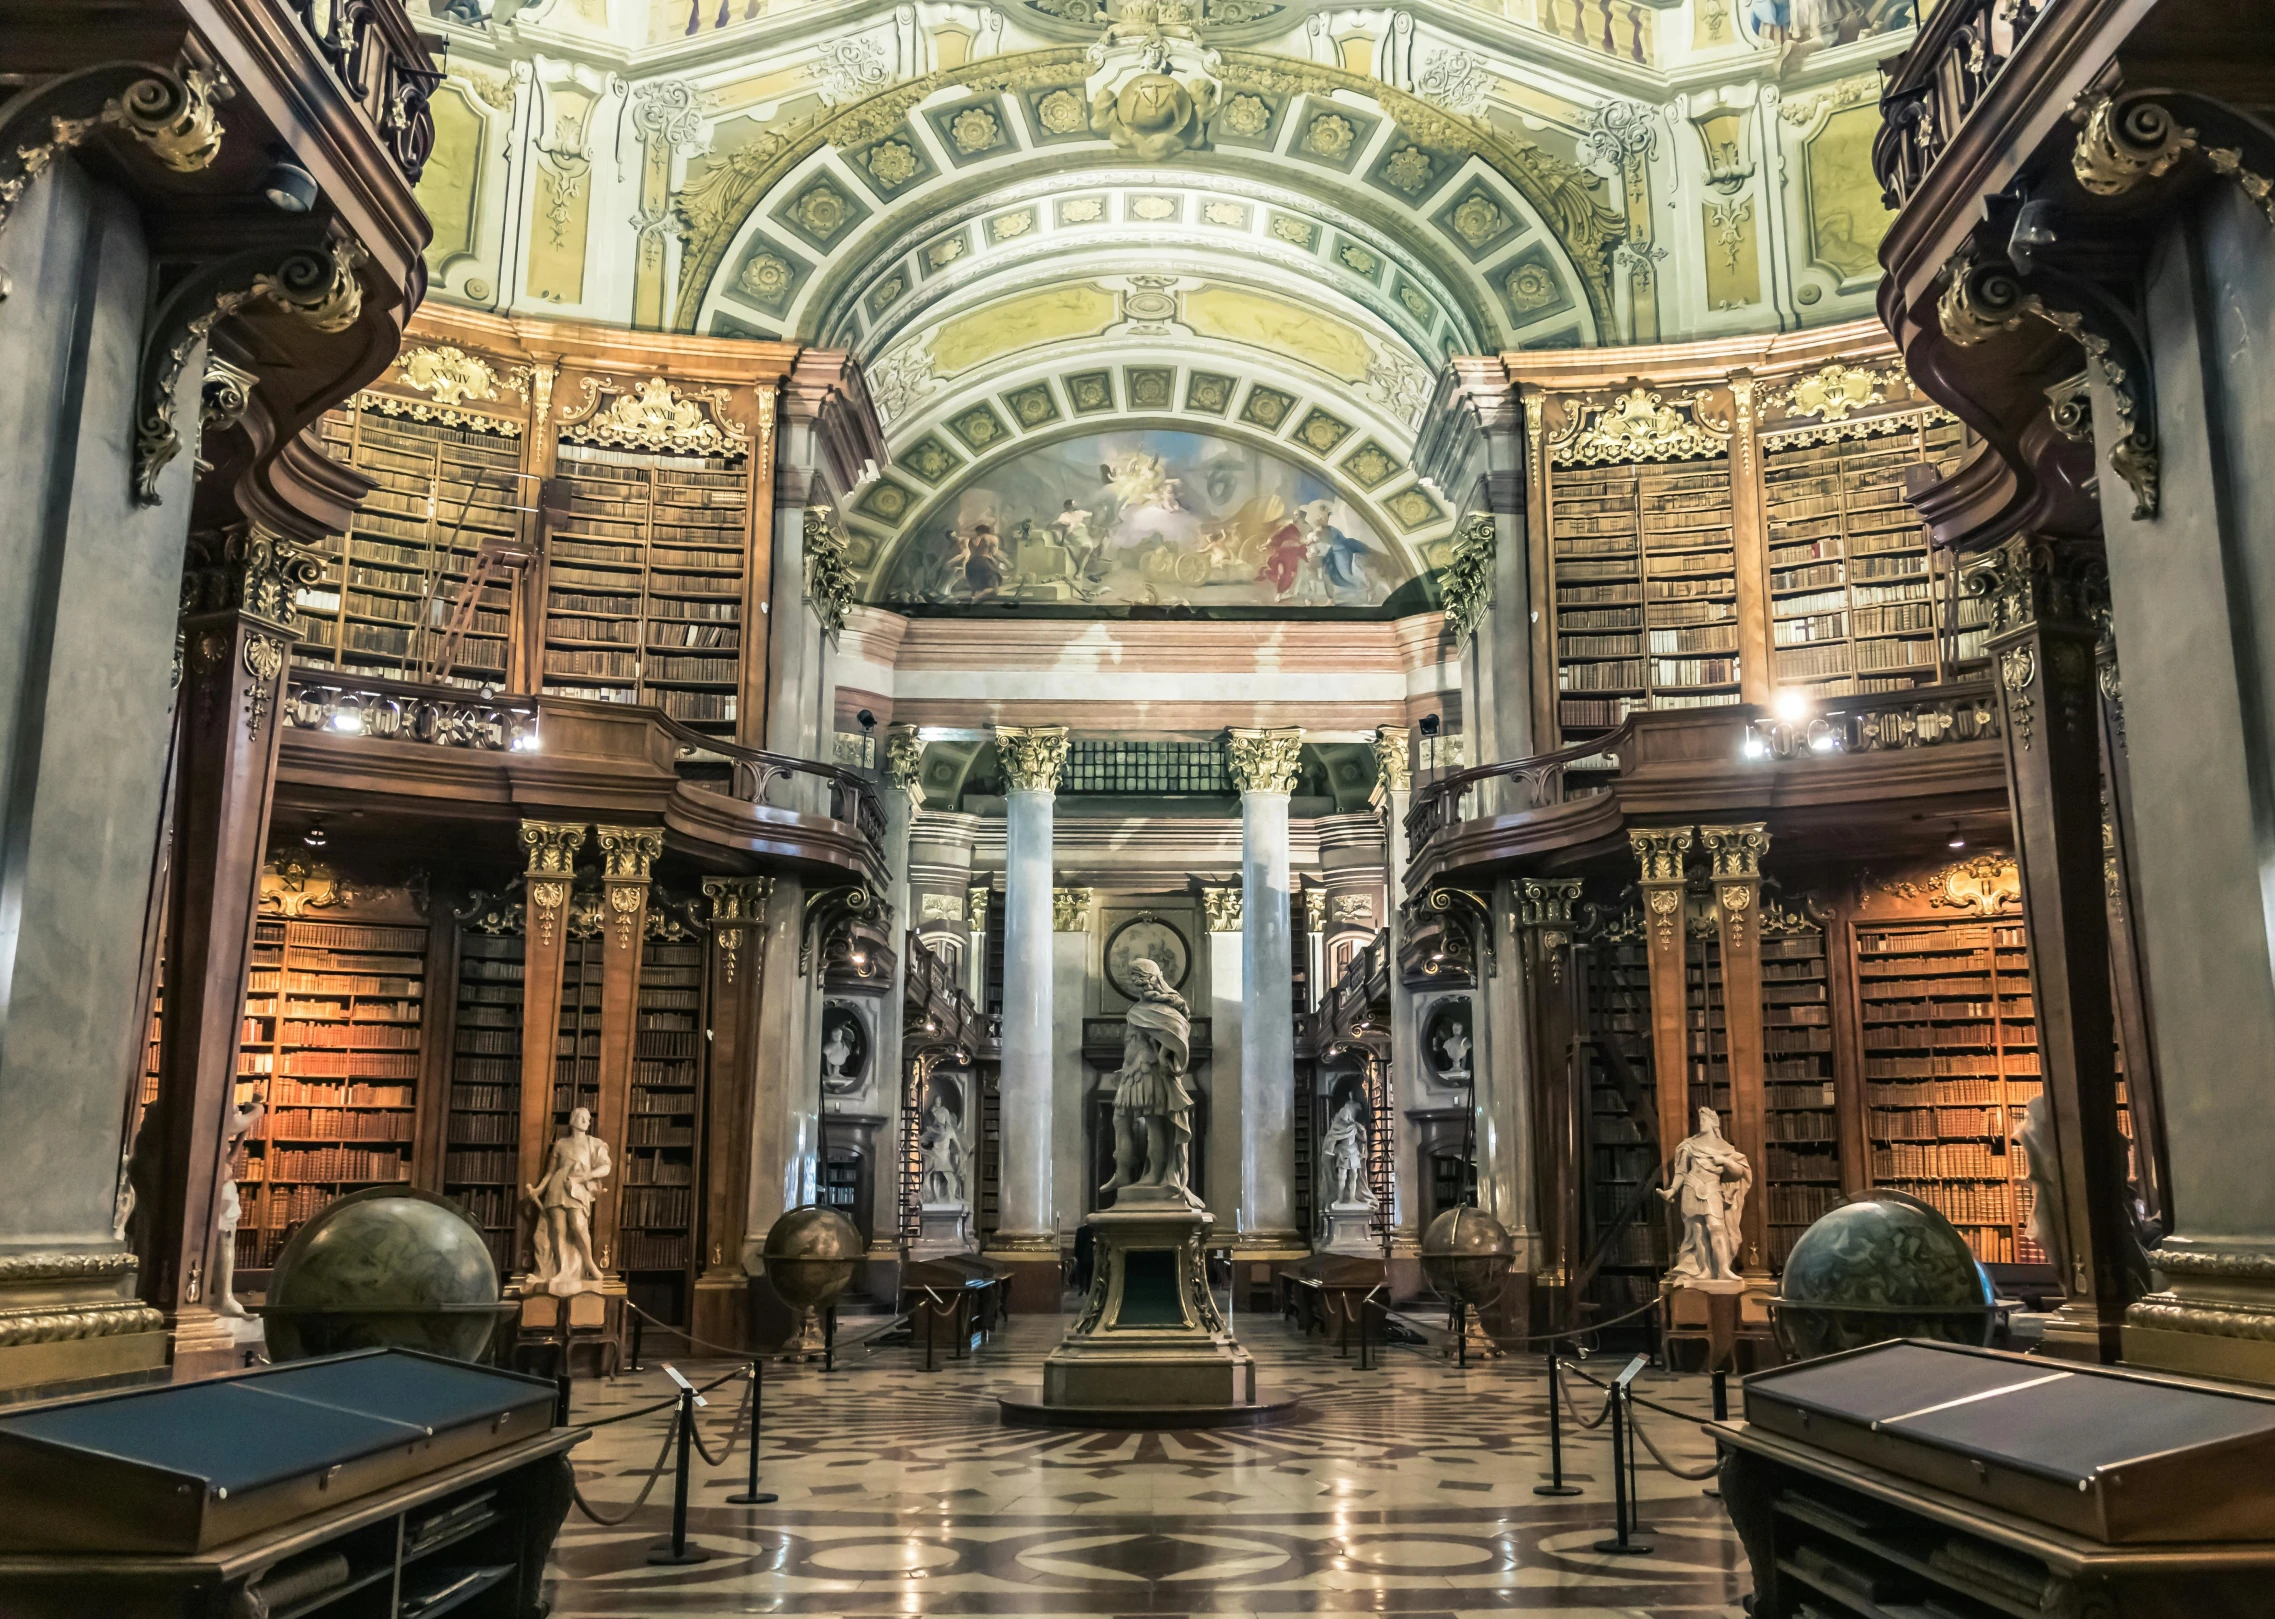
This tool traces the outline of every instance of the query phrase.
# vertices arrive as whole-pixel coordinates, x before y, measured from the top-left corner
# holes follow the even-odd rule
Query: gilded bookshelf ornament
[[[401,384],[432,396],[437,404],[450,408],[468,399],[495,400],[498,396],[498,375],[487,361],[452,344],[408,348],[399,359]]]
[[[1592,404],[1582,399],[1566,399],[1565,412],[1574,429],[1551,447],[1551,458],[1557,465],[1570,466],[1689,459],[1723,455],[1728,448],[1728,427],[1715,425],[1709,413],[1710,391],[1701,389],[1668,402],[1662,394],[1639,384],[1605,402]]]
[[[728,413],[729,392],[723,386],[683,391],[656,375],[628,390],[604,376],[586,376],[578,382],[578,403],[563,410],[561,424],[574,430],[572,438],[604,446],[687,455],[720,456],[740,454],[749,446],[749,432]]]

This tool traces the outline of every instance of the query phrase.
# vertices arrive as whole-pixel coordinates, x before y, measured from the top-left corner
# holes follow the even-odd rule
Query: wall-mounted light
[[[316,181],[307,171],[288,161],[279,161],[271,167],[262,182],[263,195],[274,207],[286,213],[303,214],[313,210],[320,194]]]
[[[328,834],[321,821],[313,822],[303,834],[303,841],[306,846],[312,848],[324,848],[328,842]]]

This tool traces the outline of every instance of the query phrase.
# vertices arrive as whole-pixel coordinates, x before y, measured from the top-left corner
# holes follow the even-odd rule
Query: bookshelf
[[[1733,1117],[1729,1050],[1718,934],[1708,919],[1704,924],[1686,917],[1686,945],[1684,958],[1688,1104],[1684,1115],[1687,1121],[1702,1107],[1712,1107],[1725,1122],[1726,1132]]]
[[[459,938],[455,1018],[442,1183],[442,1193],[458,1202],[479,1227],[501,1273],[512,1270],[519,1193],[518,1116],[525,943],[519,935],[464,929]]]
[[[2027,1236],[2029,1190],[2021,1155],[2008,1141],[2023,1106],[2038,1095],[2040,1073],[2027,956],[2021,923],[1981,920],[1853,925],[1853,938],[1865,1077],[1872,1181],[1928,1200],[1952,1220],[1984,1263],[2045,1263],[2045,1256]]]
[[[1614,727],[1635,709],[1675,709],[1739,702],[1737,579],[1729,466],[1726,456],[1702,460],[1551,469],[1549,500],[1556,621],[1556,678],[1559,723],[1567,742]]]
[[[1599,1044],[1588,1063],[1588,1246],[1591,1250],[1633,1202],[1639,1188],[1659,1170],[1656,1155],[1620,1087],[1611,1053],[1623,1060],[1647,1119],[1655,1106],[1651,1064],[1649,968],[1640,909],[1632,905],[1577,958],[1585,961],[1584,1003],[1588,1035]],[[1600,1273],[1606,1276],[1599,1300],[1612,1315],[1637,1306],[1654,1293],[1657,1275],[1664,1267],[1663,1220],[1652,1207],[1624,1230]]]
[[[246,1270],[266,1269],[291,1231],[338,1196],[365,1186],[408,1181],[420,1060],[427,929],[325,921],[264,919],[256,924],[240,1072],[243,1080],[269,1075],[268,1112],[244,1147],[237,1261]]]
[[[559,444],[547,555],[542,689],[547,694],[653,706],[699,730],[729,736],[738,718],[749,508],[746,459],[631,452],[565,439]]]
[[[621,1267],[625,1272],[685,1272],[693,1262],[693,1214],[703,1019],[704,949],[701,942],[664,942],[651,937],[642,958],[636,1004],[637,1025],[620,1219]],[[651,934],[669,920],[660,908],[650,911]]]
[[[1926,530],[1903,493],[1906,469],[1927,461],[1948,472],[1961,448],[1961,428],[1940,413],[1907,410],[1850,424],[1849,435],[1827,442],[1827,428],[1761,435],[1763,517],[1768,555],[1768,595],[1774,684],[1824,696],[1899,690],[1936,681],[1945,655],[1941,640],[1950,610],[1947,590],[1930,557]],[[1961,611],[1979,619],[1988,604],[1969,600]]]
[[[1767,1263],[1777,1272],[1804,1229],[1841,1200],[1841,1169],[1826,936],[1822,929],[1793,920],[1778,921],[1765,914],[1761,951],[1764,1046],[1765,1155],[1763,1195],[1766,1200]]]
[[[565,1133],[571,1112],[580,1106],[592,1111],[597,1125],[599,1118],[599,1064],[601,1040],[603,962],[606,942],[596,920],[589,929],[573,919],[564,946],[563,980],[559,1005],[553,1114],[553,1137]]]
[[[294,655],[303,666],[401,678],[414,674],[422,657],[438,653],[444,627],[469,579],[476,554],[485,541],[512,541],[520,531],[523,438],[520,424],[459,414],[452,422],[389,415],[374,394],[358,406],[329,412],[319,433],[328,451],[375,481],[345,536],[329,536],[319,548],[324,578],[298,596],[302,633]],[[451,682],[502,685],[508,676],[513,590],[511,575],[484,584],[483,599],[447,674]]]

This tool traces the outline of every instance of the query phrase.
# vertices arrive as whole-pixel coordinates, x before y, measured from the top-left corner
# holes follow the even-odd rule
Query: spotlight
[[[1745,758],[1758,759],[1766,757],[1769,751],[1767,745],[1757,736],[1749,734],[1743,744],[1742,753]]]
[[[1963,836],[1954,835],[1948,842],[1947,847],[1956,850],[1966,848],[1966,841]]]
[[[281,211],[294,214],[308,213],[315,205],[319,196],[318,184],[307,171],[290,162],[279,161],[268,172],[262,182],[263,194],[270,203]]]
[[[1811,750],[1818,753],[1829,753],[1835,751],[1839,744],[1835,734],[1828,730],[1811,737],[1809,744]]]
[[[865,733],[873,730],[878,722],[872,711],[865,708],[857,712],[856,716],[857,722]]]
[[[1812,701],[1806,692],[1796,689],[1786,689],[1778,692],[1773,699],[1773,711],[1779,720],[1789,724],[1797,723],[1809,717],[1813,707]]]
[[[303,835],[303,841],[306,846],[312,848],[323,848],[328,842],[328,835],[322,823],[318,821],[312,823]]]
[[[1438,735],[1441,727],[1441,717],[1435,713],[1423,717],[1419,723],[1420,734],[1425,737],[1434,737]]]

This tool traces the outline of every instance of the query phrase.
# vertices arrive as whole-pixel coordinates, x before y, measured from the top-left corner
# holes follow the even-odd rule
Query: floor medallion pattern
[[[1302,1414],[1276,1429],[1154,1434],[1055,1432],[1001,1427],[994,1396],[1033,1388],[1064,1321],[1024,1318],[979,1356],[926,1375],[919,1354],[887,1347],[828,1376],[815,1367],[769,1368],[761,1473],[778,1505],[730,1507],[745,1461],[696,1466],[690,1534],[713,1558],[688,1568],[648,1568],[645,1549],[669,1527],[669,1474],[632,1523],[606,1530],[573,1513],[555,1551],[556,1616],[871,1615],[1260,1615],[1362,1613],[1433,1618],[1535,1611],[1566,1615],[1731,1619],[1746,1585],[1742,1556],[1718,1502],[1647,1463],[1641,1476],[1641,1513],[1656,1554],[1622,1559],[1594,1552],[1611,1518],[1606,1429],[1567,1435],[1567,1477],[1585,1493],[1560,1501],[1532,1495],[1547,1465],[1547,1423],[1540,1361],[1523,1356],[1463,1369],[1419,1350],[1397,1349],[1374,1371],[1269,1322],[1244,1328],[1263,1380],[1302,1395]],[[575,1453],[581,1490],[597,1509],[621,1509],[644,1483],[664,1430],[654,1417],[602,1428]],[[669,1393],[660,1372],[578,1387],[580,1420],[631,1409]],[[1693,1424],[1645,1415],[1650,1436],[1680,1465],[1702,1464],[1710,1449]],[[1703,1379],[1646,1377],[1638,1387],[1657,1402],[1706,1416]],[[729,1383],[704,1419],[716,1453],[738,1388]],[[724,1362],[687,1362],[689,1375],[719,1376]],[[1582,1387],[1581,1410],[1593,1416],[1601,1397]]]

